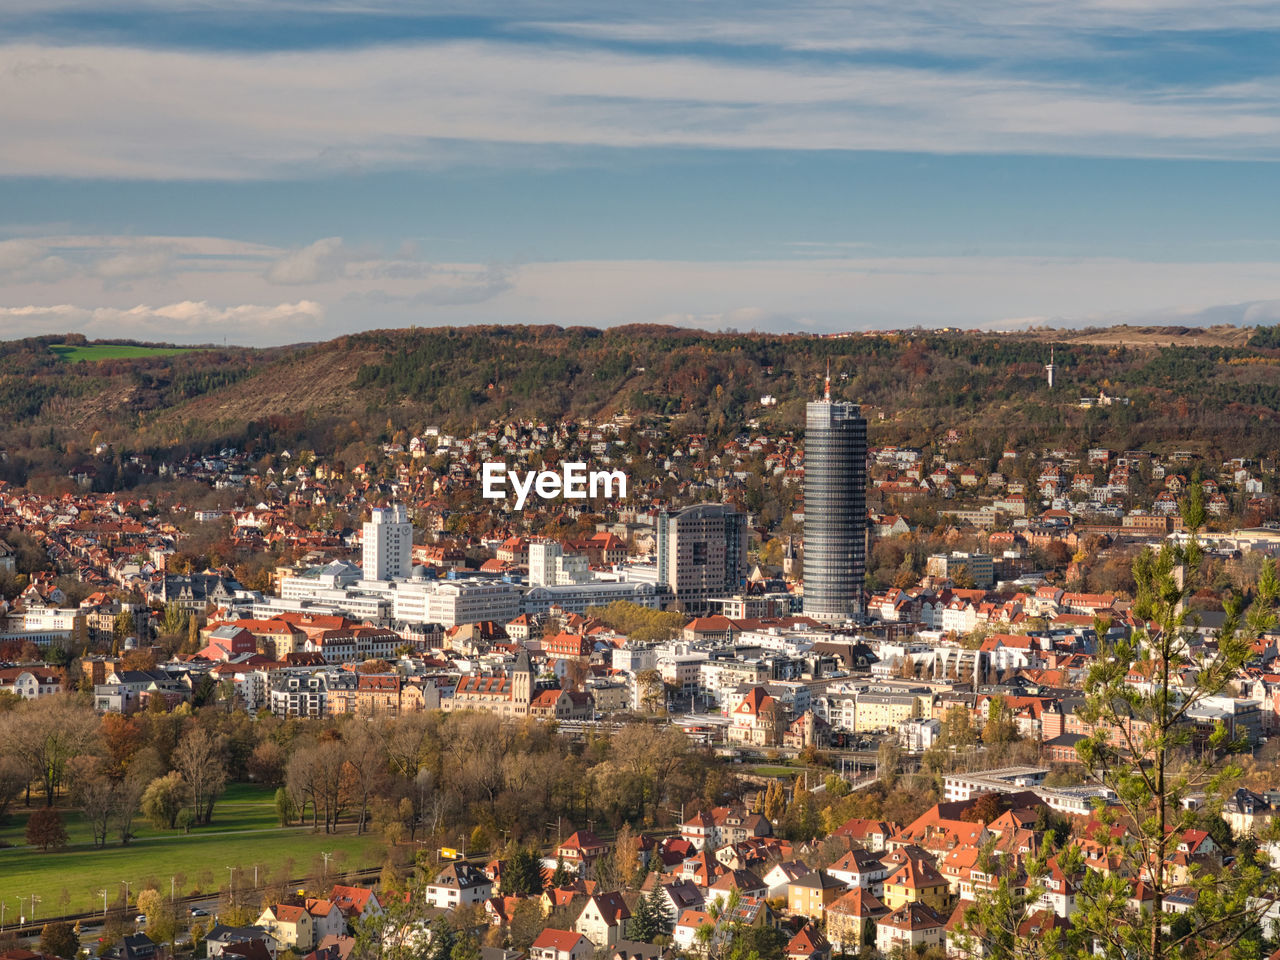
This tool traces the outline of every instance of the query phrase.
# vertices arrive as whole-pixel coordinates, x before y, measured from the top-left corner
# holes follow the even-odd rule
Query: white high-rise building
[[[365,580],[393,580],[409,578],[411,571],[411,564],[413,528],[403,504],[394,504],[388,507],[372,509],[372,519],[363,524],[363,572]]]
[[[560,586],[584,584],[590,582],[592,577],[587,558],[579,555],[565,556],[561,544],[553,541],[535,541],[529,544],[529,570],[528,581],[531,586]]]

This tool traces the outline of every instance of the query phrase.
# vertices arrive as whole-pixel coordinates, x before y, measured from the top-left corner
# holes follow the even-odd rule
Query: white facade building
[[[363,524],[363,537],[362,541],[364,578],[371,580],[393,580],[407,578],[411,570],[413,528],[403,504],[395,504],[389,507],[373,509],[371,520]]]

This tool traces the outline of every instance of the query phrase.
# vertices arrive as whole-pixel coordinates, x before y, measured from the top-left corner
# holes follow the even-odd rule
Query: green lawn
[[[149,347],[133,345],[109,344],[71,345],[67,344],[55,344],[49,348],[62,359],[69,362],[110,360],[108,359],[131,359],[152,356],[166,356],[189,352],[194,348],[168,347]]]
[[[273,790],[233,783],[215,809],[213,823],[184,836],[180,831],[155,831],[142,817],[135,821],[136,838],[123,848],[112,837],[104,849],[93,848],[91,833],[75,811],[68,811],[66,822],[70,845],[65,851],[44,853],[23,846],[27,812],[20,808],[0,833],[0,839],[16,846],[0,850],[0,899],[7,903],[7,916],[13,917],[18,898],[41,897],[37,917],[102,909],[102,888],[114,900],[122,881],[130,881],[133,896],[151,880],[167,893],[171,877],[177,876],[178,893],[213,892],[228,882],[230,865],[251,873],[256,864],[264,876],[279,874],[292,859],[291,876],[310,875],[321,851],[346,854],[331,861],[330,869],[348,869],[379,864],[382,844],[375,835],[346,832],[335,835],[313,834],[308,827],[279,828],[272,802]]]

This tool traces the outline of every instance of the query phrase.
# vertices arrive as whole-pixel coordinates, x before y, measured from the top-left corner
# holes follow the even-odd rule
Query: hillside
[[[87,454],[90,443],[111,443],[116,452],[158,453],[228,444],[268,449],[297,444],[358,457],[361,447],[431,424],[460,431],[506,417],[571,418],[626,413],[667,417],[674,433],[699,432],[728,437],[756,419],[765,430],[801,430],[804,402],[819,395],[828,361],[835,395],[864,403],[875,442],[926,446],[953,429],[976,456],[997,456],[1005,446],[1179,447],[1213,455],[1270,456],[1280,435],[1280,337],[1275,330],[1152,328],[1000,334],[919,331],[823,337],[797,335],[715,334],[657,326],[609,328],[487,327],[372,331],[316,345],[265,350],[208,349],[69,363],[49,349],[65,339],[49,337],[0,344],[0,413],[11,426],[4,440],[10,458],[0,476],[19,480],[23,462],[49,468]],[[1082,410],[1079,399],[1102,391],[1130,402]],[[1056,346],[1057,388],[1050,393],[1043,376],[1050,341]],[[761,406],[765,394],[777,398],[776,406]]]
[[[1107,328],[1089,328],[1078,330],[1045,330],[1026,334],[1045,343],[1055,343],[1102,346],[1122,346],[1138,348],[1150,348],[1175,346],[1246,347],[1255,329],[1223,325],[1199,327],[1141,326],[1119,325]]]

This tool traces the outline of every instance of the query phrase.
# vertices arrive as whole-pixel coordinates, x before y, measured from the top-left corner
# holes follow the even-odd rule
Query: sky
[[[504,0],[3,0],[0,28],[0,338],[75,331],[91,337],[260,345],[313,341],[360,329],[488,323],[666,323],[710,329],[828,332],[923,325],[994,329],[1115,324],[1280,323],[1280,4],[1247,0],[854,0],[783,4],[753,0]]]

